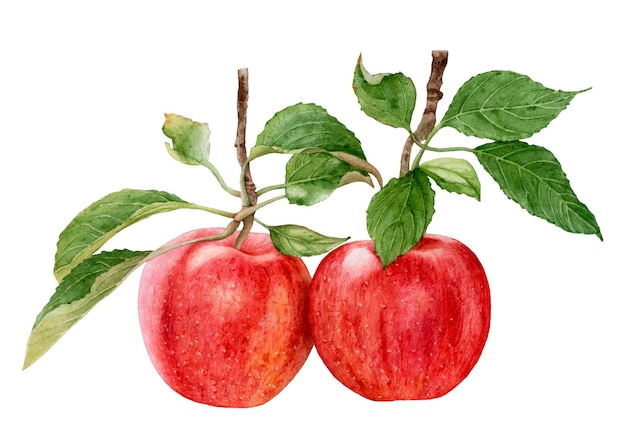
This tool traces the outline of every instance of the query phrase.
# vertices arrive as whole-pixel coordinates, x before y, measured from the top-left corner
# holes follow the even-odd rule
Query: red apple
[[[327,255],[318,266],[311,283],[309,295],[309,318],[315,346],[322,360],[334,376],[348,388],[371,400],[432,399],[446,394],[464,380],[477,362],[487,339],[490,322],[490,292],[484,269],[472,251],[460,242],[444,236],[426,235],[418,245],[384,269],[371,241],[360,241],[344,244]]]
[[[307,319],[306,298],[311,277],[301,259],[282,255],[276,250],[267,234],[253,233],[248,236],[240,250],[234,248],[236,233],[224,240],[195,243],[175,249],[152,260],[144,267],[139,288],[139,320],[146,348],[154,367],[168,385],[183,396],[200,403],[228,407],[248,407],[260,405],[275,397],[294,377],[303,365],[312,348],[312,339]],[[169,244],[217,234],[219,229],[203,229],[187,233],[173,240]]]

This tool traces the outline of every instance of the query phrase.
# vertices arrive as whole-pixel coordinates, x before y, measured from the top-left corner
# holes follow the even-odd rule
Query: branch
[[[247,68],[238,69],[238,75],[239,85],[237,102],[238,124],[235,145],[237,152],[237,159],[242,169],[247,159],[246,138],[247,112],[248,93],[249,89],[248,82],[248,72]],[[256,187],[251,176],[249,164],[245,168],[244,185],[246,194],[242,189],[242,204],[247,207],[256,205]]]
[[[238,69],[238,79],[239,83],[237,103],[238,123],[235,145],[237,153],[237,158],[242,169],[245,168],[243,179],[241,198],[243,207],[246,208],[255,206],[257,202],[256,186],[253,181],[251,176],[249,163],[245,163],[247,159],[246,138],[247,112],[248,92],[249,88],[248,79],[248,72],[247,68]],[[254,213],[243,219],[243,227],[236,240],[234,247],[239,249],[250,232],[254,221]]]
[[[408,137],[403,148],[401,157],[400,176],[404,176],[409,171],[409,167],[412,147],[414,143],[414,138],[421,142],[425,141],[435,126],[436,122],[436,112],[438,103],[443,96],[441,89],[443,79],[443,75],[448,59],[448,51],[444,50],[434,50],[432,53],[432,61],[430,78],[427,84],[427,99],[425,109],[421,120],[416,131]]]
[[[405,142],[402,152],[401,156],[399,177],[403,177],[409,172],[409,168],[411,155],[412,147],[414,143],[413,139],[414,135],[409,135]]]
[[[427,86],[427,100],[422,119],[415,133],[416,138],[421,142],[425,141],[430,133],[433,129],[436,123],[436,112],[438,103],[443,96],[441,89],[443,79],[443,75],[448,59],[448,51],[442,50],[432,52],[432,57],[431,74]]]

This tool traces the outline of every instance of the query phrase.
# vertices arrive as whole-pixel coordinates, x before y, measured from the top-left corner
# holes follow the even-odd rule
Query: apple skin
[[[479,359],[487,339],[490,322],[490,290],[483,267],[470,249],[453,238],[427,234],[413,249],[398,258],[384,269],[371,241],[357,241],[344,244],[327,255],[318,266],[311,283],[309,294],[309,318],[315,346],[322,360],[333,375],[348,388],[366,398],[377,401],[431,399],[445,395],[465,379]]]
[[[250,233],[239,250],[233,248],[237,233],[223,240],[194,243],[175,249],[155,258],[145,265],[140,282],[138,308],[140,325],[148,355],[159,374],[169,386],[184,397],[203,404],[226,407],[249,407],[261,405],[276,396],[295,376],[305,362],[312,348],[312,340],[307,318],[307,295],[311,277],[302,260],[280,254],[275,248],[267,234]],[[182,235],[167,244],[177,243],[220,233],[224,229],[200,229]]]

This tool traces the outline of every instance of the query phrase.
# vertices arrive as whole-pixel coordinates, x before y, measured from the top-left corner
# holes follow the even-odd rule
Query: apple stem
[[[432,55],[431,73],[427,86],[427,97],[425,109],[421,120],[415,132],[408,137],[404,145],[401,157],[400,173],[400,177],[406,175],[409,171],[410,160],[412,147],[416,140],[422,142],[426,140],[435,127],[437,106],[443,95],[441,88],[443,81],[443,74],[447,64],[448,58],[448,51],[444,50],[433,50]],[[417,166],[419,162],[412,164]]]
[[[242,169],[241,198],[243,207],[254,207],[257,202],[256,186],[253,181],[250,170],[250,165],[246,161],[248,156],[247,152],[246,143],[247,109],[249,85],[247,68],[242,68],[238,70],[238,81],[239,85],[238,89],[237,106],[238,121],[235,145],[238,161]],[[254,213],[252,213],[243,220],[243,228],[236,240],[235,244],[235,248],[239,249],[250,232],[254,221]]]

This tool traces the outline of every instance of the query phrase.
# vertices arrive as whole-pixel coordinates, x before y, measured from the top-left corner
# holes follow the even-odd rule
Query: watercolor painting
[[[547,52],[542,36],[485,41],[486,29],[463,41],[465,21],[459,16],[455,35],[410,45],[408,35],[429,35],[425,30],[406,30],[406,44],[393,43],[378,21],[375,8],[364,8],[362,20],[346,25],[361,30],[363,23],[379,24],[377,31],[344,39],[338,34],[300,36],[275,47],[278,29],[255,41],[260,24],[229,7],[224,10],[191,2],[212,24],[211,35],[234,39],[212,47],[195,27],[175,23],[172,35],[156,24],[170,22],[169,8],[155,4],[156,23],[137,25],[142,10],[131,7],[125,16],[107,10],[106,17],[122,31],[111,37],[94,7],[78,8],[85,21],[69,23],[58,11],[49,11],[62,27],[53,27],[42,18],[30,24],[22,48],[2,49],[13,68],[2,83],[3,121],[11,129],[8,142],[38,161],[11,181],[15,148],[3,166],[3,182],[23,184],[20,204],[11,197],[5,219],[10,222],[8,276],[15,314],[1,337],[11,360],[3,362],[7,413],[7,443],[27,443],[39,435],[50,442],[82,443],[86,440],[208,441],[217,443],[346,441],[408,443],[454,443],[469,439],[490,443],[560,443],[582,438],[594,443],[619,443],[626,439],[621,429],[625,327],[619,320],[625,305],[618,281],[622,242],[613,194],[619,177],[618,120],[615,77],[613,47],[621,30],[604,27],[605,46],[581,46],[574,25],[590,18],[582,13],[560,31],[573,38]],[[344,24],[351,11],[330,14],[309,6],[312,18]],[[14,7],[2,16],[26,17],[24,7]],[[76,34],[85,36],[91,50],[86,54]],[[262,16],[273,8],[250,4]],[[591,61],[608,64],[600,76]],[[15,24],[1,31],[25,35]],[[33,422],[45,431],[24,433]],[[51,41],[44,40],[40,29],[50,29]]]

